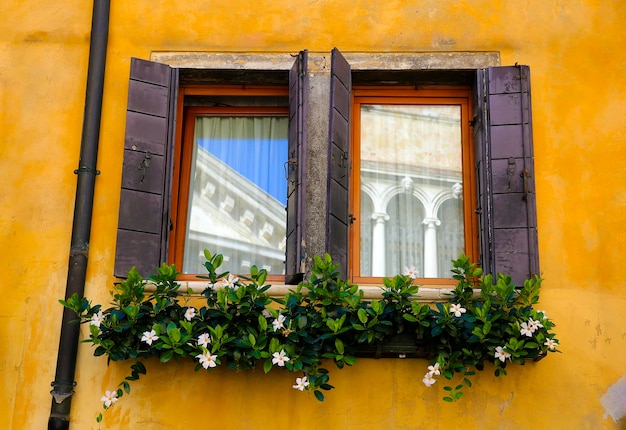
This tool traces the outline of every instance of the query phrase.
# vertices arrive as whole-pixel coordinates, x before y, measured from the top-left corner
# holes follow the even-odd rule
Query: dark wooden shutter
[[[477,72],[476,104],[477,114],[474,129],[476,149],[475,153],[479,223],[479,237],[482,267],[488,273],[502,273],[511,275],[516,285],[521,285],[526,278],[539,273],[532,135],[530,78],[528,66],[511,66],[488,68]]]
[[[169,213],[172,152],[178,75],[177,70],[166,65],[133,58],[131,62],[124,148],[124,160],[121,190],[114,273],[116,277],[125,277],[131,267],[136,266],[138,271],[145,276],[155,273],[156,268],[167,259],[167,241],[169,230]]]
[[[302,276],[305,271],[305,257],[306,245],[304,241],[305,222],[306,182],[306,130],[305,126],[308,84],[307,71],[307,50],[300,52],[289,74],[289,125],[288,162],[287,218],[286,255],[286,275],[285,280],[286,284],[297,283],[302,280]]]
[[[334,48],[331,54],[330,109],[329,133],[328,180],[326,246],[326,250],[339,266],[341,275],[346,279],[348,271],[348,238],[349,226],[351,217],[349,213],[349,185],[350,145],[349,136],[350,132],[351,86],[351,71],[350,66],[338,49]]]

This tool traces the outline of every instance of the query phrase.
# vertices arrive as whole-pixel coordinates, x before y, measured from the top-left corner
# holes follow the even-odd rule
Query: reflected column
[[[388,214],[379,212],[372,214],[372,218],[375,222],[373,227],[372,238],[372,276],[377,277],[381,277],[386,276],[385,272],[386,266],[386,254],[385,231],[385,222],[389,220],[390,218]]]
[[[435,228],[442,224],[438,218],[426,218],[423,222],[426,226],[424,237],[424,277],[429,278],[434,278],[438,277],[437,239],[437,232]]]

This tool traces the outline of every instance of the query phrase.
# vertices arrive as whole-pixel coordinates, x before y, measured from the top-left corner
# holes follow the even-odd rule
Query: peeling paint
[[[606,391],[600,399],[600,401],[606,412],[604,418],[608,418],[609,414],[616,423],[626,416],[626,376],[623,376]]]
[[[502,415],[505,409],[510,406],[514,396],[514,392],[511,392],[508,400],[504,401],[500,409],[500,415]]]

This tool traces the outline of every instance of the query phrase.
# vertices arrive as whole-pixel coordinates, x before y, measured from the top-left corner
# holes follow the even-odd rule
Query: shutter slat
[[[168,124],[167,118],[161,117],[157,117],[136,112],[128,111],[126,121],[125,149],[143,151],[149,151],[154,154],[164,155],[165,150]]]
[[[161,213],[163,202],[163,198],[161,194],[152,194],[145,192],[135,191],[122,189],[121,193],[118,228],[128,230],[153,233],[154,234],[160,234],[161,226]],[[143,215],[140,218],[137,214]]]
[[[166,87],[170,87],[171,75],[170,68],[166,65],[135,58],[131,58],[131,79],[141,81],[147,82]]]
[[[172,69],[166,65],[132,58],[131,62],[122,176],[114,274],[118,277],[125,277],[132,266],[136,266],[140,273],[146,276],[153,273],[160,263],[167,260],[167,243],[169,227],[169,215],[171,168],[171,149],[173,145],[176,94],[178,81],[176,69]]]
[[[478,72],[477,93],[478,120],[474,130],[476,143],[480,145],[476,152],[476,162],[481,251],[481,263],[487,273],[503,273],[511,275],[516,285],[521,285],[526,278],[539,273],[532,138],[530,76],[528,66],[493,67]]]
[[[300,52],[289,74],[289,104],[290,116],[289,120],[288,165],[288,171],[286,245],[285,280],[286,284],[294,284],[301,281],[305,270],[304,264],[306,251],[304,240],[305,228],[306,174],[306,133],[305,126],[308,86],[307,69],[308,57],[307,50]]]
[[[334,47],[331,54],[329,141],[328,168],[327,224],[326,243],[326,250],[339,266],[340,273],[343,278],[347,278],[348,268],[349,196],[349,172],[350,148],[349,143],[351,95],[351,72],[350,65],[339,51]]]
[[[129,84],[128,110],[156,116],[165,117],[168,113],[168,106],[169,88],[139,81],[131,80]]]
[[[136,267],[139,273],[146,276],[155,272],[154,262],[160,260],[160,235],[143,232],[124,230],[118,230],[117,239],[118,244],[123,243],[123,249],[117,248],[116,259],[116,277],[125,278],[131,267]],[[142,255],[140,259],[135,258],[138,255]],[[119,266],[120,273],[117,272]]]

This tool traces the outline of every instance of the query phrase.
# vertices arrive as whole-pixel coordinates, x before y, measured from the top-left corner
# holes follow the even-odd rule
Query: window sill
[[[420,286],[419,292],[414,299],[420,302],[432,303],[439,302],[444,302],[448,301],[454,288],[444,288],[432,286]],[[192,295],[200,295],[207,286],[207,281],[187,281],[183,280],[178,282],[180,285],[180,291],[190,291]],[[297,286],[293,285],[276,284],[271,286],[267,291],[271,297],[284,297],[290,290],[294,290]],[[367,300],[378,299],[382,299],[382,287],[369,285],[367,286],[361,286],[360,289],[364,294],[363,298]],[[146,287],[146,292],[151,292],[155,291],[154,286],[149,283]],[[474,289],[474,297],[480,297],[480,290]]]

